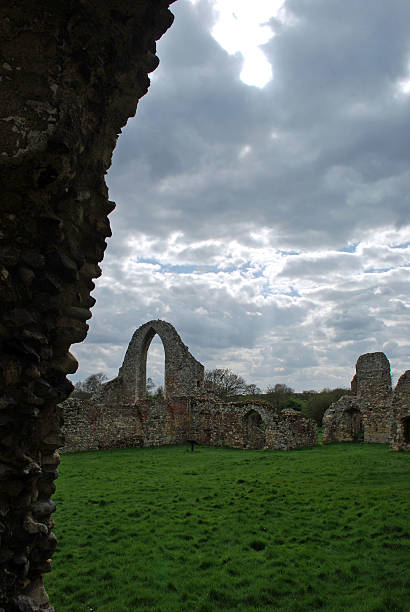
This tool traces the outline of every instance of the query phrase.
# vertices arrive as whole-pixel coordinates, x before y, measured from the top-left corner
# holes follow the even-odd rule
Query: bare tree
[[[230,397],[237,395],[242,395],[248,393],[251,387],[251,392],[255,392],[256,386],[247,384],[241,376],[234,373],[228,369],[214,369],[205,371],[205,375],[204,379],[208,388],[213,394],[222,399],[226,400]]]
[[[152,396],[153,394],[153,389],[155,388],[155,384],[150,376],[146,380],[146,395],[148,396]]]
[[[79,396],[85,394],[89,395],[95,393],[107,379],[107,377],[104,373],[96,373],[89,376],[83,381],[80,381],[75,384],[74,390],[71,397]]]
[[[246,385],[245,394],[248,395],[256,395],[261,393],[261,389],[255,384],[251,383],[253,384]]]

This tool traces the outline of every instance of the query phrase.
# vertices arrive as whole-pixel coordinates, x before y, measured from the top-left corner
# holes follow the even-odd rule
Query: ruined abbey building
[[[267,403],[243,401],[234,403],[222,402],[211,396],[204,386],[204,367],[191,354],[172,325],[164,321],[156,320],[143,324],[133,335],[117,377],[103,385],[89,400],[68,399],[61,406],[64,425],[65,442],[60,451],[69,452],[92,449],[181,444],[191,440],[199,444],[247,449],[279,449],[286,450],[311,446],[317,444],[317,429],[315,423],[298,412],[291,410],[277,411]],[[147,354],[151,341],[157,333],[163,342],[165,357],[165,395],[163,399],[146,397],[146,368]]]
[[[346,395],[330,406],[323,417],[323,443],[362,441],[372,443],[390,443],[391,450],[410,450],[410,371],[408,370],[401,376],[393,392],[391,383],[390,364],[384,353],[377,352],[361,355],[356,364],[356,373],[351,384],[352,395]]]
[[[76,371],[77,363],[69,351],[70,345],[85,338],[94,299],[90,296],[110,231],[108,215],[115,205],[108,200],[104,176],[109,166],[117,137],[129,116],[134,115],[138,99],[146,93],[149,85],[148,75],[158,64],[155,42],[172,23],[173,17],[168,8],[171,0],[8,0],[0,5],[1,54],[0,71],[1,80],[0,165],[1,189],[0,224],[0,404],[1,435],[0,446],[0,612],[52,611],[43,584],[43,574],[49,571],[56,540],[52,532],[55,505],[51,498],[55,488],[59,458],[56,450],[62,443],[56,405],[67,397],[73,387],[65,376]]]

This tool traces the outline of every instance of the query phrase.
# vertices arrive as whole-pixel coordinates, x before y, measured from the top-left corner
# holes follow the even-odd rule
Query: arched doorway
[[[262,449],[265,445],[265,426],[262,418],[260,414],[256,410],[252,410],[245,415],[245,439],[244,441],[246,448],[253,449]]]
[[[403,440],[405,444],[410,444],[410,416],[406,417],[407,418],[402,419],[402,424]]]
[[[347,427],[350,434],[353,442],[362,442],[364,439],[364,431],[362,417],[360,411],[354,408],[349,410],[345,412],[347,419]]]

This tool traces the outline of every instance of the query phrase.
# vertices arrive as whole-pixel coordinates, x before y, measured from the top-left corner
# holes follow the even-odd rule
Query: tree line
[[[247,383],[243,377],[226,368],[222,369],[205,370],[204,380],[205,388],[222,401],[234,401],[239,399],[260,400],[268,403],[278,410],[290,408],[301,412],[314,420],[321,426],[324,413],[331,404],[336,401],[343,395],[350,394],[350,390],[346,388],[330,389],[326,388],[321,391],[309,390],[297,393],[290,387],[283,383],[277,383],[272,386],[268,386],[264,393],[257,385]],[[104,373],[99,372],[91,375],[84,380],[77,382],[71,396],[84,399],[89,397],[98,390],[108,378]],[[164,398],[164,391],[162,386],[157,387],[149,376],[146,383],[146,396],[153,398]]]

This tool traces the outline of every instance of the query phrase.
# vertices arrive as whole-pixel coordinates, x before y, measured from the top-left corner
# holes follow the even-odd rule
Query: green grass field
[[[251,611],[270,610],[303,611],[316,610],[381,612],[410,610],[410,453],[391,453],[385,445],[337,444],[290,452],[236,450],[224,448],[197,447],[193,454],[184,446],[92,452],[63,456],[57,490],[56,532],[59,542],[51,574],[47,576],[47,589],[57,612],[199,611],[230,610]]]

